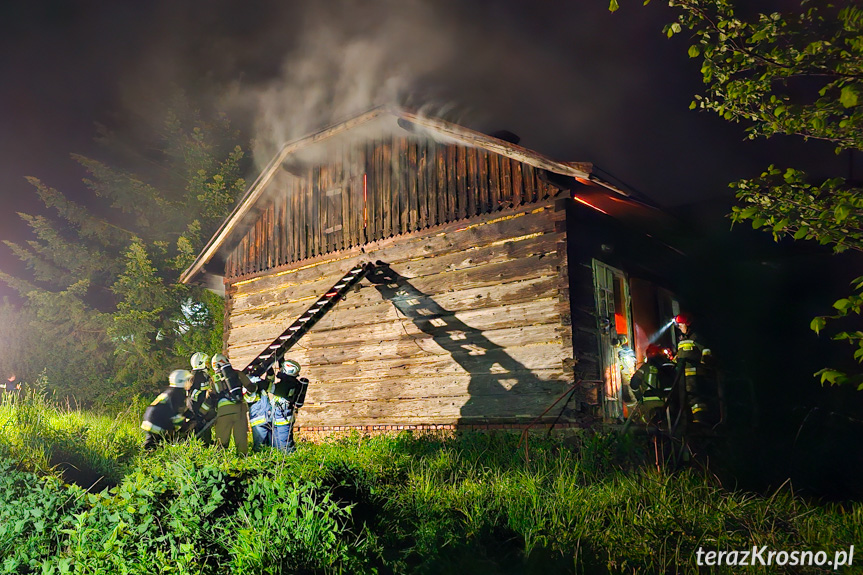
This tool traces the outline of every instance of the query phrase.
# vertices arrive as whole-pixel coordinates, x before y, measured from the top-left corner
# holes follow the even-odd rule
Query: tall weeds
[[[726,491],[711,477],[691,470],[667,475],[644,465],[643,447],[629,439],[588,434],[566,441],[531,438],[528,448],[512,433],[365,437],[356,435],[316,445],[304,443],[290,457],[273,449],[244,457],[194,441],[166,446],[147,456],[138,455],[137,412],[117,418],[101,418],[30,396],[14,404],[0,404],[0,554],[7,554],[0,573],[156,573],[170,566],[172,573],[680,573],[698,573],[695,551],[744,549],[763,544],[778,550],[838,550],[863,540],[863,505],[815,505],[796,496],[789,485],[766,495]],[[85,491],[50,477],[58,452],[117,478],[112,489]],[[749,567],[750,573],[783,573],[782,567]],[[17,466],[48,475],[48,479],[13,468]]]
[[[140,450],[141,437],[136,414],[132,415],[132,409],[113,417],[97,415],[67,404],[57,404],[38,387],[29,389],[22,395],[0,394],[0,454],[10,457],[23,469],[42,474],[51,474],[77,482],[88,488],[97,479],[112,485],[119,482],[128,470],[133,459]]]

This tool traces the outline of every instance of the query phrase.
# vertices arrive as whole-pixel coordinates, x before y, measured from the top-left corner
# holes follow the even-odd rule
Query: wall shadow
[[[382,262],[377,262],[375,269],[366,277],[384,299],[391,302],[399,312],[409,319],[423,332],[431,336],[471,377],[467,390],[470,398],[461,409],[460,424],[506,423],[528,423],[534,420],[563,393],[570,387],[565,382],[540,378],[524,365],[506,353],[504,348],[485,337],[481,331],[466,324],[427,295],[415,288],[409,281]],[[566,409],[560,420],[566,421],[571,412],[562,400],[542,420],[552,422]],[[541,400],[536,396],[545,392]]]

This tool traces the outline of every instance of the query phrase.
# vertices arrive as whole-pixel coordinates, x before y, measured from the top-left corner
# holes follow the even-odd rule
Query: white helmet
[[[193,375],[189,370],[179,369],[172,372],[169,377],[169,383],[170,387],[181,388],[185,388],[187,383],[192,379]]]
[[[197,352],[191,356],[191,366],[193,370],[201,370],[205,369],[209,359],[207,355],[202,352]]]
[[[213,356],[211,361],[213,370],[218,372],[224,367],[230,365],[228,359],[222,353],[218,353]]]
[[[288,375],[295,376],[299,375],[300,371],[300,365],[297,361],[290,359],[286,359],[283,363],[281,367],[283,373]]]

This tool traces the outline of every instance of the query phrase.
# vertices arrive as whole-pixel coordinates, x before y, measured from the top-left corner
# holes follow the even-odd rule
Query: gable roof
[[[187,284],[193,280],[242,226],[244,219],[263,195],[267,187],[282,165],[290,156],[305,153],[314,148],[348,132],[368,129],[374,133],[380,130],[403,130],[450,143],[466,145],[483,149],[561,176],[573,178],[595,190],[600,189],[607,195],[616,197],[633,209],[659,212],[655,208],[633,200],[627,192],[606,181],[594,173],[593,164],[585,162],[560,162],[518,145],[439,119],[391,106],[382,106],[285,144],[249,187],[241,200],[204,247],[195,260],[180,276],[180,282]],[[587,200],[581,202],[603,213],[610,213]]]

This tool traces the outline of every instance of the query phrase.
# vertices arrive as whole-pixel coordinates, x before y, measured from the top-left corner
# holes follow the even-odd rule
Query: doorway
[[[622,421],[625,415],[623,391],[634,368],[635,353],[633,347],[632,319],[630,293],[626,274],[622,271],[594,259],[592,263],[596,304],[596,313],[603,384],[601,391],[601,402],[603,418],[607,421]]]

